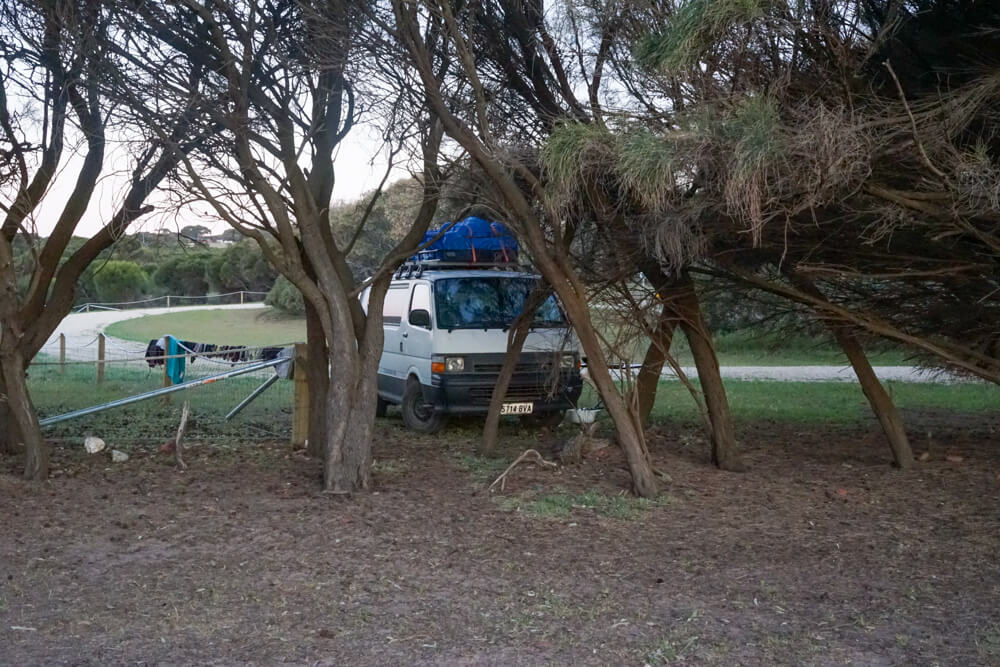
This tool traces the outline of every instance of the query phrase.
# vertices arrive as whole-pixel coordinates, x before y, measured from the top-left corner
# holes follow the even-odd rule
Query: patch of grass
[[[127,340],[145,342],[169,333],[180,339],[219,344],[257,346],[282,344],[305,340],[305,319],[279,317],[271,308],[249,309],[217,309],[182,311],[136,318],[115,323],[107,327],[105,331],[108,335]]]
[[[541,495],[527,499],[515,497],[504,497],[499,501],[502,508],[509,511],[522,511],[539,517],[552,518],[565,518],[577,511],[591,511],[600,516],[624,520],[633,520],[641,517],[651,508],[668,505],[674,502],[673,498],[666,495],[653,499],[638,498],[615,495],[611,496],[592,490],[577,494],[558,492]]]
[[[647,663],[651,665],[663,665],[686,661],[696,648],[700,638],[696,634],[682,638],[666,638],[657,643],[653,648],[648,651],[645,657]]]
[[[826,365],[846,367],[850,364],[841,350],[827,336],[813,337],[803,334],[776,333],[769,331],[740,330],[713,334],[713,341],[721,366],[783,366]],[[905,351],[888,343],[876,343],[865,348],[872,366],[895,366],[912,364]],[[681,366],[689,367],[695,365],[686,337],[679,332],[672,338],[671,353]],[[641,363],[650,341],[646,336],[638,336],[622,349],[617,349],[618,353],[636,363]],[[614,323],[597,321],[605,338],[610,341],[618,341],[620,328]]]
[[[131,443],[150,442],[161,443],[175,436],[183,401],[190,401],[191,414],[186,433],[187,440],[244,442],[263,439],[282,440],[290,436],[293,386],[290,381],[279,381],[231,420],[225,421],[225,415],[273,373],[269,368],[253,373],[170,394],[169,402],[156,398],[43,427],[43,433],[50,438],[65,438],[75,441],[89,433],[105,439],[109,446],[127,446]],[[104,382],[97,385],[95,364],[68,364],[62,374],[58,365],[45,365],[56,360],[41,354],[29,370],[29,385],[32,399],[41,418],[51,416],[114,401],[163,387],[163,370],[159,367],[150,369],[140,364],[106,364]],[[227,365],[211,368],[212,372],[230,369]]]
[[[871,419],[871,410],[859,384],[850,382],[796,382],[725,380],[725,386],[734,421],[745,423],[763,420],[781,422],[851,424]],[[897,382],[886,382],[887,387],[897,406],[903,409],[937,410],[955,413],[1000,415],[1000,386],[978,383],[944,384]],[[652,420],[697,424],[699,418],[696,407],[687,389],[678,381],[662,381],[659,386]],[[580,401],[581,406],[593,406],[598,399],[588,387]]]

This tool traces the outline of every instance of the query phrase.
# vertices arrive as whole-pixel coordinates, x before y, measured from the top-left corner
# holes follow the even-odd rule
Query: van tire
[[[380,397],[377,397],[376,410],[376,418],[382,418],[386,417],[387,409],[389,403]]]
[[[520,420],[522,426],[529,429],[552,429],[557,427],[563,422],[564,416],[564,412],[560,410],[521,415]]]
[[[440,430],[445,425],[445,415],[434,412],[432,406],[428,406],[424,402],[422,389],[419,382],[412,376],[407,382],[403,396],[401,406],[402,417],[405,425],[412,430],[424,433],[434,433]]]

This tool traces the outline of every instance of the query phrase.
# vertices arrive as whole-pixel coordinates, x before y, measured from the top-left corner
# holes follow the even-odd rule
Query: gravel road
[[[76,313],[68,315],[42,349],[43,353],[57,356],[59,351],[59,334],[66,335],[66,355],[69,360],[91,360],[96,358],[96,341],[98,334],[103,332],[106,327],[116,322],[148,315],[157,315],[191,310],[208,309],[255,309],[264,308],[265,304],[257,303],[227,305],[166,307],[112,311],[98,311],[86,313]],[[143,355],[147,344],[108,337],[106,343],[108,357]]]

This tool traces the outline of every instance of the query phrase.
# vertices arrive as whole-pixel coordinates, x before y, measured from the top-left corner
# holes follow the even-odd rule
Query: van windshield
[[[442,329],[499,328],[508,329],[521,312],[528,296],[539,280],[532,278],[499,277],[471,277],[438,279],[434,283],[437,328]],[[553,294],[535,312],[533,327],[566,327],[566,319]]]

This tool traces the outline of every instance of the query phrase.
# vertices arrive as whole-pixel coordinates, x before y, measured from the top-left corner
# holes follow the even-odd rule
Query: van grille
[[[550,387],[546,385],[525,385],[523,386],[515,386],[509,387],[503,402],[523,402],[544,400],[550,396]],[[469,391],[472,402],[478,405],[488,405],[493,391],[493,387],[471,387]]]
[[[551,360],[529,360],[527,361],[519,361],[515,367],[515,372],[548,372],[552,367]],[[490,373],[497,374],[501,372],[503,366],[503,362],[475,362],[473,365],[473,371],[479,373]]]

